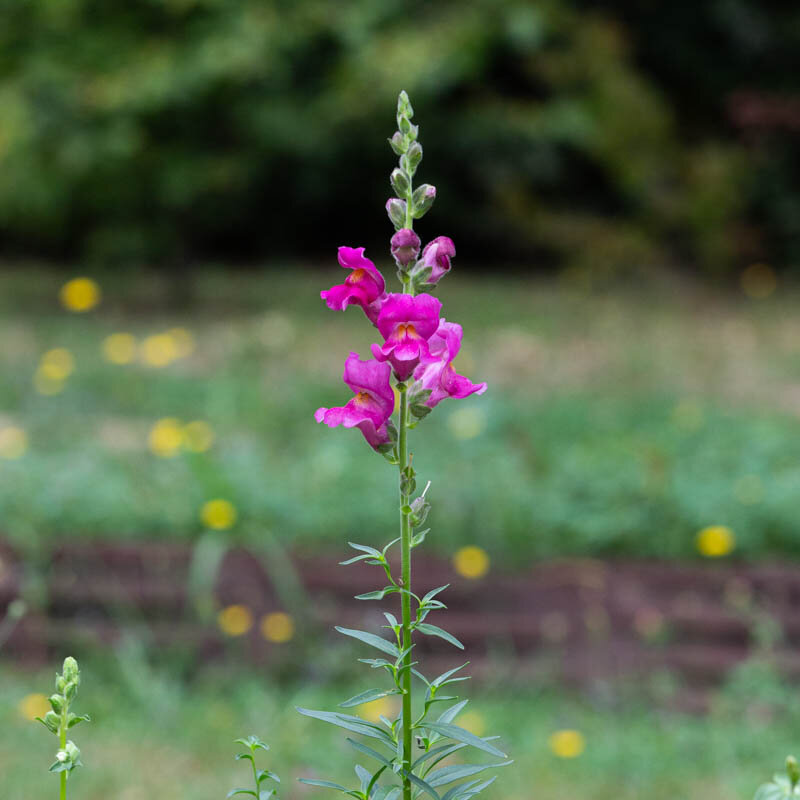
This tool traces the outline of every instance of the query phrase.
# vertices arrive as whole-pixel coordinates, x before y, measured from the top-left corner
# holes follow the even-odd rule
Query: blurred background
[[[339,567],[349,540],[381,545],[395,535],[395,474],[355,435],[316,426],[313,410],[346,401],[340,368],[349,350],[366,353],[375,333],[358,312],[330,313],[318,293],[341,279],[336,246],[362,246],[389,278],[387,200],[397,92],[410,92],[425,156],[417,176],[439,188],[434,209],[416,226],[423,239],[451,235],[459,253],[439,293],[446,317],[465,326],[458,371],[490,385],[485,396],[443,403],[413,434],[414,465],[430,488],[432,531],[418,557],[419,588],[449,583],[448,612],[435,619],[465,641],[474,678],[462,724],[483,736],[500,731],[515,762],[494,796],[559,798],[576,791],[595,798],[748,798],[798,741],[800,555],[800,158],[800,10],[787,3],[732,0],[691,3],[477,0],[429,3],[386,0],[148,0],[120,5],[84,0],[5,0],[0,6],[0,775],[8,800],[40,795],[53,742],[32,722],[51,690],[53,667],[68,653],[79,658],[85,676],[78,707],[96,720],[78,733],[87,766],[72,784],[86,799],[216,798],[238,782],[232,739],[254,732],[269,742],[288,797],[320,791],[293,784],[298,775],[346,781],[348,757],[339,734],[295,713],[294,705],[329,709],[371,680],[357,647],[330,635],[334,623],[378,627],[379,611],[351,598],[381,582],[366,566]],[[432,671],[462,663],[444,641],[421,653]],[[370,719],[394,710],[384,699],[360,709]]]

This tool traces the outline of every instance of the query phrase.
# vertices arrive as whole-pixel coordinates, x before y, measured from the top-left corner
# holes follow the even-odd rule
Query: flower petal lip
[[[340,265],[344,268],[354,270],[362,269],[369,273],[374,279],[379,288],[377,294],[381,294],[385,289],[385,282],[383,276],[371,260],[364,256],[365,247],[355,248],[341,245],[338,249],[338,258]]]
[[[427,341],[437,330],[439,326],[439,315],[441,308],[441,302],[431,295],[423,293],[415,296],[404,294],[389,294],[384,302],[378,317],[377,327],[384,339],[388,339],[398,325],[403,324],[413,323],[415,332],[422,340]]]
[[[343,284],[334,285],[330,289],[321,291],[320,295],[331,310],[344,310],[349,304],[356,304],[362,307],[373,322],[372,316],[377,317],[378,308],[373,307],[385,293],[385,282],[383,277],[371,261],[363,255],[365,248],[354,248],[343,246],[338,250],[338,259],[341,266],[352,271]]]
[[[361,360],[359,354],[355,352],[351,352],[346,360],[343,375],[343,380],[354,393],[366,392],[371,395],[383,410],[386,419],[393,413],[395,404],[395,396],[390,384],[391,368],[387,363],[381,363],[371,359]]]

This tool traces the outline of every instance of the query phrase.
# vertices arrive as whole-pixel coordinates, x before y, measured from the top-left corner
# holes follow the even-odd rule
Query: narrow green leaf
[[[486,769],[506,766],[512,763],[512,761],[505,761],[496,763],[475,765],[463,764],[448,765],[432,772],[427,775],[427,779],[431,786],[437,787],[480,773]]]
[[[347,737],[346,741],[356,749],[374,758],[386,766],[391,767],[393,766],[392,762],[378,752],[368,746]]]
[[[368,558],[372,558],[372,556],[367,554],[363,554],[361,555],[355,556],[351,558],[344,561],[338,562],[340,566],[341,565],[348,565],[364,560]]]
[[[447,584],[436,588],[430,591],[422,598],[422,602],[424,603],[434,598],[438,594],[443,591],[449,588],[450,584]]]
[[[429,769],[437,763],[445,758],[449,755],[468,746],[461,743],[455,744],[447,744],[441,745],[421,755],[417,759],[412,765],[412,770],[427,760],[439,755],[440,757],[434,760],[428,768]]]
[[[240,753],[235,755],[235,760],[239,760],[246,759],[253,761],[254,761],[254,757],[253,757],[252,753]]]
[[[340,707],[351,707],[370,702],[379,698],[400,693],[397,689],[384,690],[377,688],[367,690],[351,698],[344,702],[339,704]]]
[[[247,789],[243,788],[234,788],[226,795],[226,799],[238,794],[251,795],[249,796],[257,797],[256,793],[252,790]]]
[[[462,709],[466,706],[469,701],[465,699],[456,704],[442,713],[436,722],[443,723],[451,723]]]
[[[444,723],[431,723],[425,722],[424,727],[447,737],[464,743],[491,754],[502,758],[506,758],[506,754],[470,732],[456,725]]]
[[[400,657],[400,652],[396,645],[374,634],[362,631],[335,626],[335,629],[342,634],[355,638],[380,650],[396,658]]]
[[[90,718],[88,714],[78,715],[70,713],[68,719],[67,728],[70,729],[75,726],[83,722],[91,722]]]
[[[418,787],[427,793],[435,800],[440,800],[439,796],[435,789],[422,779],[410,772],[402,770],[402,774]]]
[[[349,546],[354,549],[368,554],[373,557],[378,558],[382,555],[380,551],[373,547],[359,544],[351,542],[347,542]]]
[[[400,626],[396,617],[392,614],[388,612],[383,612],[384,616],[387,620],[392,629],[398,628]]]
[[[361,663],[369,664],[372,668],[385,667],[394,667],[393,663],[388,661],[385,659],[365,659],[361,658],[357,660]]]
[[[350,791],[338,784],[328,781],[299,778],[298,781],[305,784],[325,788],[329,788],[337,790],[350,795]]]
[[[444,685],[448,678],[469,664],[471,662],[466,662],[458,667],[456,667],[443,673],[436,678],[432,681],[432,685],[438,687]],[[466,678],[461,678],[458,680],[463,680]]]
[[[383,728],[354,716],[333,712],[315,711],[297,707],[297,711],[303,715],[325,721],[356,733],[380,740],[394,750],[395,744],[390,736]]]
[[[399,591],[398,587],[392,586],[388,586],[380,590],[376,590],[358,595],[353,599],[364,600],[378,600],[383,599],[386,595],[398,592]]]
[[[279,783],[280,783],[280,778],[276,774],[264,769],[259,769],[256,774],[256,779],[259,784],[264,780],[271,779]]]
[[[355,772],[360,781],[361,794],[366,794],[366,790],[372,780],[372,774],[365,768],[359,764],[355,764]]]
[[[464,649],[464,645],[455,637],[453,635],[437,626],[426,623],[420,623],[416,625],[415,629],[427,635],[435,636],[443,639],[447,641],[460,649]]]

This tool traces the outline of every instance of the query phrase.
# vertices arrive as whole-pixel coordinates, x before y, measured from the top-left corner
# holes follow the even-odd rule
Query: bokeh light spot
[[[466,546],[459,549],[456,553],[453,559],[453,565],[456,571],[463,577],[471,579],[477,579],[482,577],[488,572],[490,564],[489,557],[485,550],[477,546]]]
[[[150,431],[148,438],[148,446],[155,455],[166,458],[175,456],[180,448],[184,441],[184,431],[180,421],[175,418],[164,418],[157,421]]]
[[[114,333],[105,338],[102,344],[102,350],[104,358],[111,363],[119,365],[129,364],[135,359],[137,350],[137,343],[135,337],[128,333],[121,332]]]
[[[33,693],[27,695],[21,699],[18,705],[18,711],[21,717],[32,722],[38,717],[44,717],[47,712],[51,710],[51,707],[47,697],[39,693]]]
[[[64,390],[65,384],[65,380],[50,377],[39,367],[34,375],[33,383],[36,391],[40,394],[46,396],[53,396],[59,394]]]
[[[174,339],[168,334],[164,333],[149,336],[144,339],[140,347],[140,357],[142,362],[148,366],[159,368],[167,366],[179,357],[178,352],[178,348]]]
[[[714,525],[706,527],[699,531],[696,537],[696,546],[701,555],[712,558],[725,556],[732,552],[735,547],[735,537],[733,532],[729,527],[722,525]]]
[[[773,294],[777,286],[777,277],[775,272],[771,266],[765,263],[759,263],[750,264],[741,274],[740,281],[743,292],[749,297],[760,300],[768,297]]]
[[[228,606],[220,611],[217,619],[220,630],[227,636],[236,637],[246,634],[253,627],[253,616],[250,610],[245,606],[236,604]]]
[[[397,715],[399,708],[398,703],[394,700],[387,697],[382,697],[361,706],[357,715],[370,722],[379,722],[381,715],[391,720]]]
[[[77,277],[64,284],[60,291],[60,300],[63,306],[70,311],[79,313],[89,311],[99,303],[101,298],[101,292],[97,283],[89,278],[85,277]]]
[[[271,642],[278,643],[285,643],[292,639],[295,630],[294,623],[290,615],[284,612],[272,612],[263,616],[260,625],[261,632],[264,638]]]
[[[183,444],[185,448],[193,452],[201,453],[207,451],[212,445],[214,441],[214,433],[211,427],[207,422],[200,420],[195,420],[185,425],[183,429]]]
[[[468,407],[455,410],[449,417],[447,421],[448,427],[452,435],[457,439],[466,440],[477,437],[484,430],[486,423],[486,417],[484,411],[476,407]]]
[[[201,520],[208,527],[215,530],[225,530],[231,528],[235,523],[237,519],[237,511],[231,502],[225,499],[213,499],[204,504],[201,511]]]
[[[484,735],[487,727],[485,718],[478,711],[468,711],[458,716],[457,722],[458,726],[463,728],[476,736],[480,737]]]
[[[580,756],[585,751],[585,739],[583,735],[580,731],[572,729],[564,729],[555,732],[550,736],[548,742],[551,752],[559,758],[570,759]]]
[[[55,381],[63,381],[71,375],[75,367],[75,360],[73,355],[67,348],[55,348],[44,353],[40,361],[39,370],[45,378]]]
[[[172,340],[177,358],[184,358],[188,357],[194,353],[196,347],[194,335],[189,330],[179,327],[168,330],[165,335],[169,336]]]
[[[14,426],[8,426],[0,429],[0,458],[10,460],[14,460],[23,456],[28,448],[28,438],[26,432],[21,428]]]

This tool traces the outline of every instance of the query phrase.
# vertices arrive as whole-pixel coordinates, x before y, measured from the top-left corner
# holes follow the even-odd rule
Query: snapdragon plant
[[[446,609],[440,597],[447,586],[435,587],[420,595],[412,590],[412,551],[424,542],[429,529],[422,529],[431,506],[427,495],[430,482],[419,492],[408,434],[444,400],[483,393],[486,387],[456,373],[453,363],[462,342],[462,327],[441,317],[441,303],[432,293],[450,270],[456,247],[450,237],[438,236],[423,248],[412,224],[432,207],[437,190],[428,183],[413,187],[413,179],[423,155],[408,96],[402,92],[397,103],[397,130],[389,141],[400,162],[389,178],[395,194],[385,206],[395,230],[389,245],[400,283],[400,292],[387,292],[384,277],[361,248],[339,247],[338,263],[350,272],[344,282],[320,293],[330,309],[343,311],[350,305],[359,306],[384,341],[372,345],[370,359],[351,351],[345,362],[343,380],[355,395],[342,407],[317,409],[315,419],[328,425],[360,429],[369,445],[399,471],[399,536],[380,548],[367,544],[349,543],[357,554],[341,564],[360,562],[379,567],[385,579],[381,587],[356,599],[379,602],[390,595],[400,595],[401,619],[384,611],[389,637],[366,631],[337,627],[339,632],[381,652],[381,657],[358,659],[388,679],[383,687],[367,689],[339,705],[347,710],[392,694],[402,699],[399,713],[392,719],[381,716],[379,725],[345,712],[297,709],[304,714],[336,725],[360,737],[346,739],[366,765],[355,765],[357,783],[353,789],[326,780],[303,780],[309,784],[333,789],[363,800],[411,800],[425,793],[435,800],[466,800],[489,786],[495,778],[475,777],[485,770],[510,763],[492,741],[498,737],[479,737],[453,722],[466,703],[451,692],[454,685],[467,679],[461,672],[465,663],[430,679],[414,656],[418,636],[437,636],[460,650],[464,647],[451,633],[427,621],[431,612]],[[469,748],[494,757],[489,763],[439,765],[449,756]],[[396,573],[391,561],[399,546],[400,574]]]
[[[254,734],[247,737],[235,740],[235,744],[239,744],[248,749],[235,755],[236,760],[248,760],[251,766],[254,789],[240,787],[234,788],[228,792],[226,799],[238,795],[252,796],[258,800],[277,800],[277,788],[261,785],[273,781],[280,784],[280,778],[274,773],[268,770],[256,767],[256,755],[259,750],[268,751],[270,747]]]
[[[67,780],[77,766],[82,766],[80,749],[72,741],[67,739],[67,732],[76,725],[90,719],[88,715],[79,715],[71,711],[71,706],[76,696],[80,681],[80,672],[77,661],[72,657],[68,657],[64,660],[61,674],[57,674],[55,684],[56,692],[48,698],[52,709],[43,717],[36,718],[52,733],[58,737],[59,745],[54,762],[48,771],[59,774],[60,787],[59,798],[65,800],[67,792]]]

